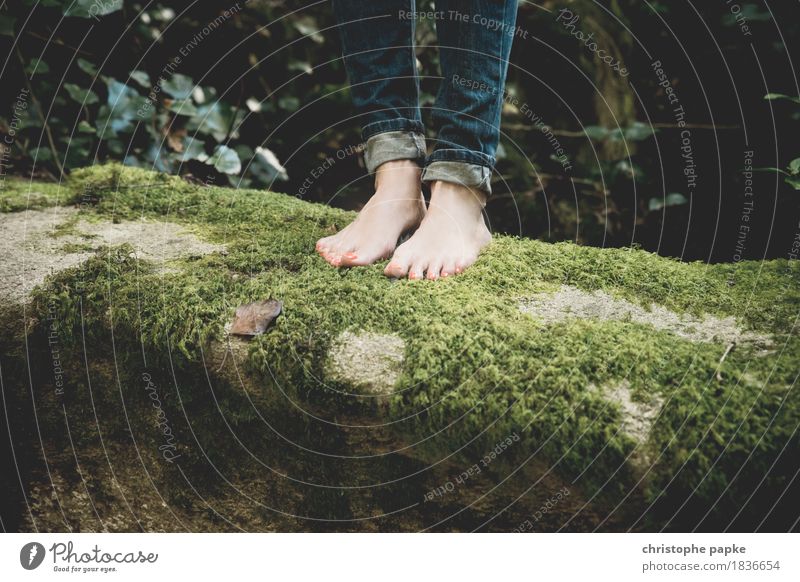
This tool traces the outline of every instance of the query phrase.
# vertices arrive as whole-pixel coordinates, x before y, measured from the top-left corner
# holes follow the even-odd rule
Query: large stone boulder
[[[379,265],[336,271],[314,254],[315,240],[344,226],[353,215],[277,193],[198,186],[178,178],[109,164],[77,171],[64,187],[7,180],[2,195],[2,375],[14,449],[7,474],[19,528],[45,530],[471,530],[786,529],[798,516],[789,509],[798,468],[798,394],[800,265],[788,260],[711,265],[681,262],[634,249],[599,249],[498,236],[466,274],[440,282],[388,280]],[[283,302],[282,312],[264,333],[249,340],[227,334],[237,306],[269,297]]]

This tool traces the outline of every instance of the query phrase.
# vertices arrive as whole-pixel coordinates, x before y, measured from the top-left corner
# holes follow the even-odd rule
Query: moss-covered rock
[[[80,262],[51,276],[26,299],[27,326],[14,324],[22,310],[4,314],[4,326],[34,347],[25,364],[39,370],[28,383],[19,365],[22,404],[27,383],[33,386],[37,413],[53,424],[49,449],[58,449],[65,419],[87,447],[97,446],[100,435],[138,456],[153,485],[172,507],[202,507],[212,522],[185,527],[232,529],[520,529],[527,520],[535,529],[720,528],[782,527],[781,499],[796,472],[800,404],[795,387],[800,350],[796,327],[800,298],[800,264],[784,260],[713,265],[684,263],[633,249],[599,249],[498,236],[472,268],[459,277],[438,281],[393,281],[382,276],[383,265],[336,271],[314,254],[314,241],[351,221],[352,214],[276,193],[197,186],[178,178],[110,164],[75,172],[55,203],[79,207],[80,220],[114,225],[143,220],[180,225],[206,242],[205,252],[168,256],[168,269],[158,268],[132,246],[105,241]],[[283,313],[265,333],[248,343],[225,335],[236,306],[268,297],[283,301]],[[52,344],[58,345],[66,377],[62,391],[53,390]],[[153,429],[153,397],[144,378],[157,387],[160,408]],[[21,210],[17,192],[3,208]],[[359,369],[346,373],[348,356]],[[243,515],[251,507],[261,518]]]

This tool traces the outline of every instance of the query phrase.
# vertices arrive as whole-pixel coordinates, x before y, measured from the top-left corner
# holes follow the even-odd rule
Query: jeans
[[[415,0],[332,0],[342,41],[345,65],[350,82],[352,98],[362,125],[362,139],[366,140],[365,157],[368,170],[372,173],[384,162],[401,159],[415,159],[423,168],[422,181],[444,180],[491,193],[490,183],[499,137],[499,126],[509,54],[515,33],[517,0],[437,0],[434,11],[419,16],[435,20],[443,79],[430,117],[439,133],[432,152],[428,157],[419,105],[419,89],[414,40],[417,15]]]

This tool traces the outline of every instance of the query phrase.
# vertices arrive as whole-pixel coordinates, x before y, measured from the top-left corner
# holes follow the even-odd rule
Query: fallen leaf
[[[272,299],[267,299],[254,302],[237,307],[234,319],[230,329],[230,333],[236,335],[253,337],[262,334],[277,317],[281,312],[283,307],[282,302]]]

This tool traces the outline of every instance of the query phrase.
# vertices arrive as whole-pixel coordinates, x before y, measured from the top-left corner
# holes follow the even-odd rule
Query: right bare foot
[[[411,160],[398,160],[384,163],[376,171],[375,185],[376,191],[352,223],[334,235],[320,239],[316,245],[316,249],[323,258],[335,267],[367,265],[390,256],[394,251],[400,236],[406,231],[417,227],[425,214],[425,205],[420,186],[420,167]]]

